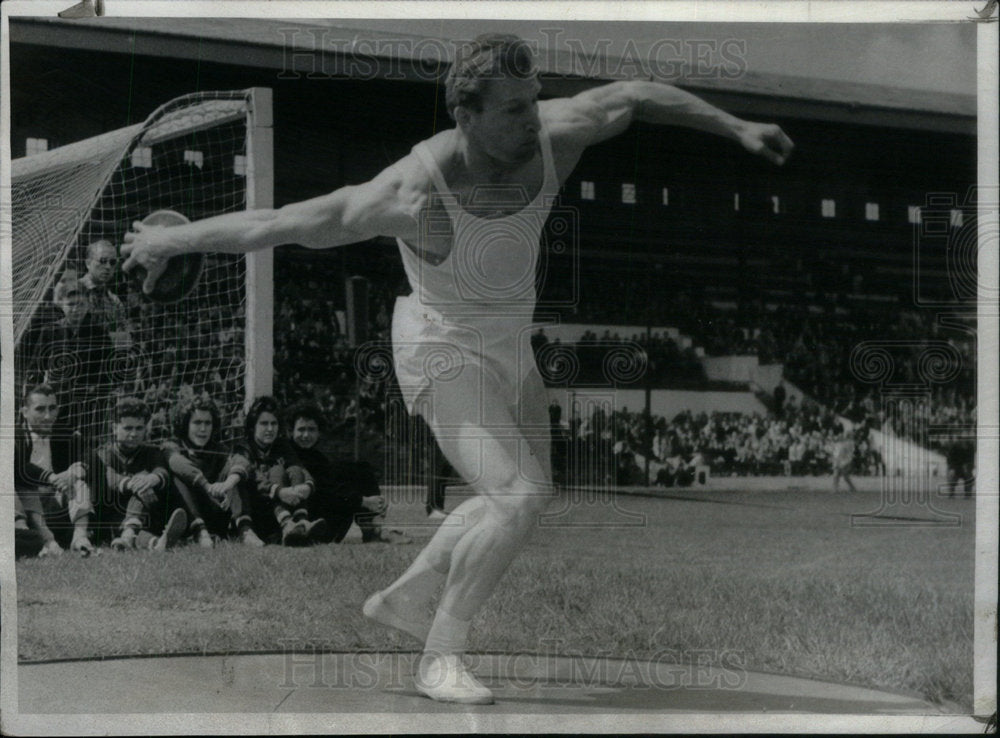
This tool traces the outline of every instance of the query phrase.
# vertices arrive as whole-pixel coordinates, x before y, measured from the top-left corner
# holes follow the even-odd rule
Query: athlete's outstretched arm
[[[416,193],[420,190],[407,181],[406,168],[396,164],[365,184],[343,187],[326,195],[274,209],[253,210],[217,216],[178,226],[148,226],[136,221],[133,230],[125,235],[122,253],[127,258],[122,268],[127,272],[138,265],[144,266],[148,273],[143,289],[150,291],[165,267],[167,260],[173,256],[197,252],[246,253],[288,244],[298,244],[311,248],[328,248],[363,241],[381,235],[411,238],[417,229],[420,203]]]
[[[623,81],[597,87],[570,98],[550,101],[554,123],[579,144],[586,147],[624,132],[634,119],[651,123],[689,127],[737,140],[749,151],[779,165],[786,161],[794,146],[792,142],[779,126],[742,120],[673,85],[647,81]]]

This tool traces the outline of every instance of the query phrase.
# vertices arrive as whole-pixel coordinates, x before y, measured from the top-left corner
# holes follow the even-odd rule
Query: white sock
[[[438,656],[446,654],[459,654],[464,652],[471,623],[471,620],[458,620],[440,608],[436,612],[424,649],[426,655]]]

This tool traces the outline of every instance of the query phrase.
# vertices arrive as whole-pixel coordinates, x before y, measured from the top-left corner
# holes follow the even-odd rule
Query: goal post
[[[172,209],[192,220],[273,205],[273,145],[270,89],[256,89],[194,93],[168,101],[144,122],[11,162],[12,280],[16,389],[41,381],[54,385],[71,422],[88,436],[100,437],[106,429],[108,412],[117,396],[143,397],[153,409],[153,441],[170,434],[169,409],[180,397],[208,393],[222,409],[222,440],[231,440],[241,434],[247,398],[271,391],[273,278],[270,251],[249,255],[208,254],[199,282],[191,294],[176,303],[158,304],[142,296],[140,285],[116,268],[107,287],[122,305],[108,298],[87,312],[84,329],[72,324],[65,302],[87,273],[88,246],[106,240],[118,251],[132,223],[159,209]]]
[[[273,248],[247,254],[247,283],[246,398],[247,406],[255,397],[273,394]],[[272,93],[271,88],[251,88],[249,102],[252,119],[247,131],[247,209],[268,209],[274,206],[273,189],[273,138]]]

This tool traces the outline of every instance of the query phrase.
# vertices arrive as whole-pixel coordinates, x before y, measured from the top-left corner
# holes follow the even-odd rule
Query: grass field
[[[879,496],[870,493],[732,492],[682,490],[662,498],[619,496],[613,501],[577,499],[548,520],[516,562],[474,627],[470,650],[548,652],[645,657],[674,651],[680,657],[736,660],[744,668],[910,692],[965,712],[972,708],[974,501],[935,499],[935,507],[962,515],[960,526],[904,525],[913,520],[883,519],[880,527],[851,526],[851,515],[876,510]],[[19,651],[23,661],[132,654],[250,651],[316,647],[333,650],[414,649],[416,642],[364,620],[359,609],[365,597],[400,574],[429,534],[416,493],[398,491],[388,520],[418,538],[415,546],[361,545],[359,541],[310,549],[249,549],[230,543],[208,552],[187,546],[164,554],[104,552],[99,558],[21,561],[17,566]],[[449,507],[460,497],[449,493]]]

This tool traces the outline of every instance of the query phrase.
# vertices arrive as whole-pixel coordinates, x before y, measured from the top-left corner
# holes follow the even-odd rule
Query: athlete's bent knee
[[[489,498],[489,510],[505,526],[520,530],[534,526],[538,517],[549,505],[555,492],[550,486],[526,485],[521,484],[497,492]]]

